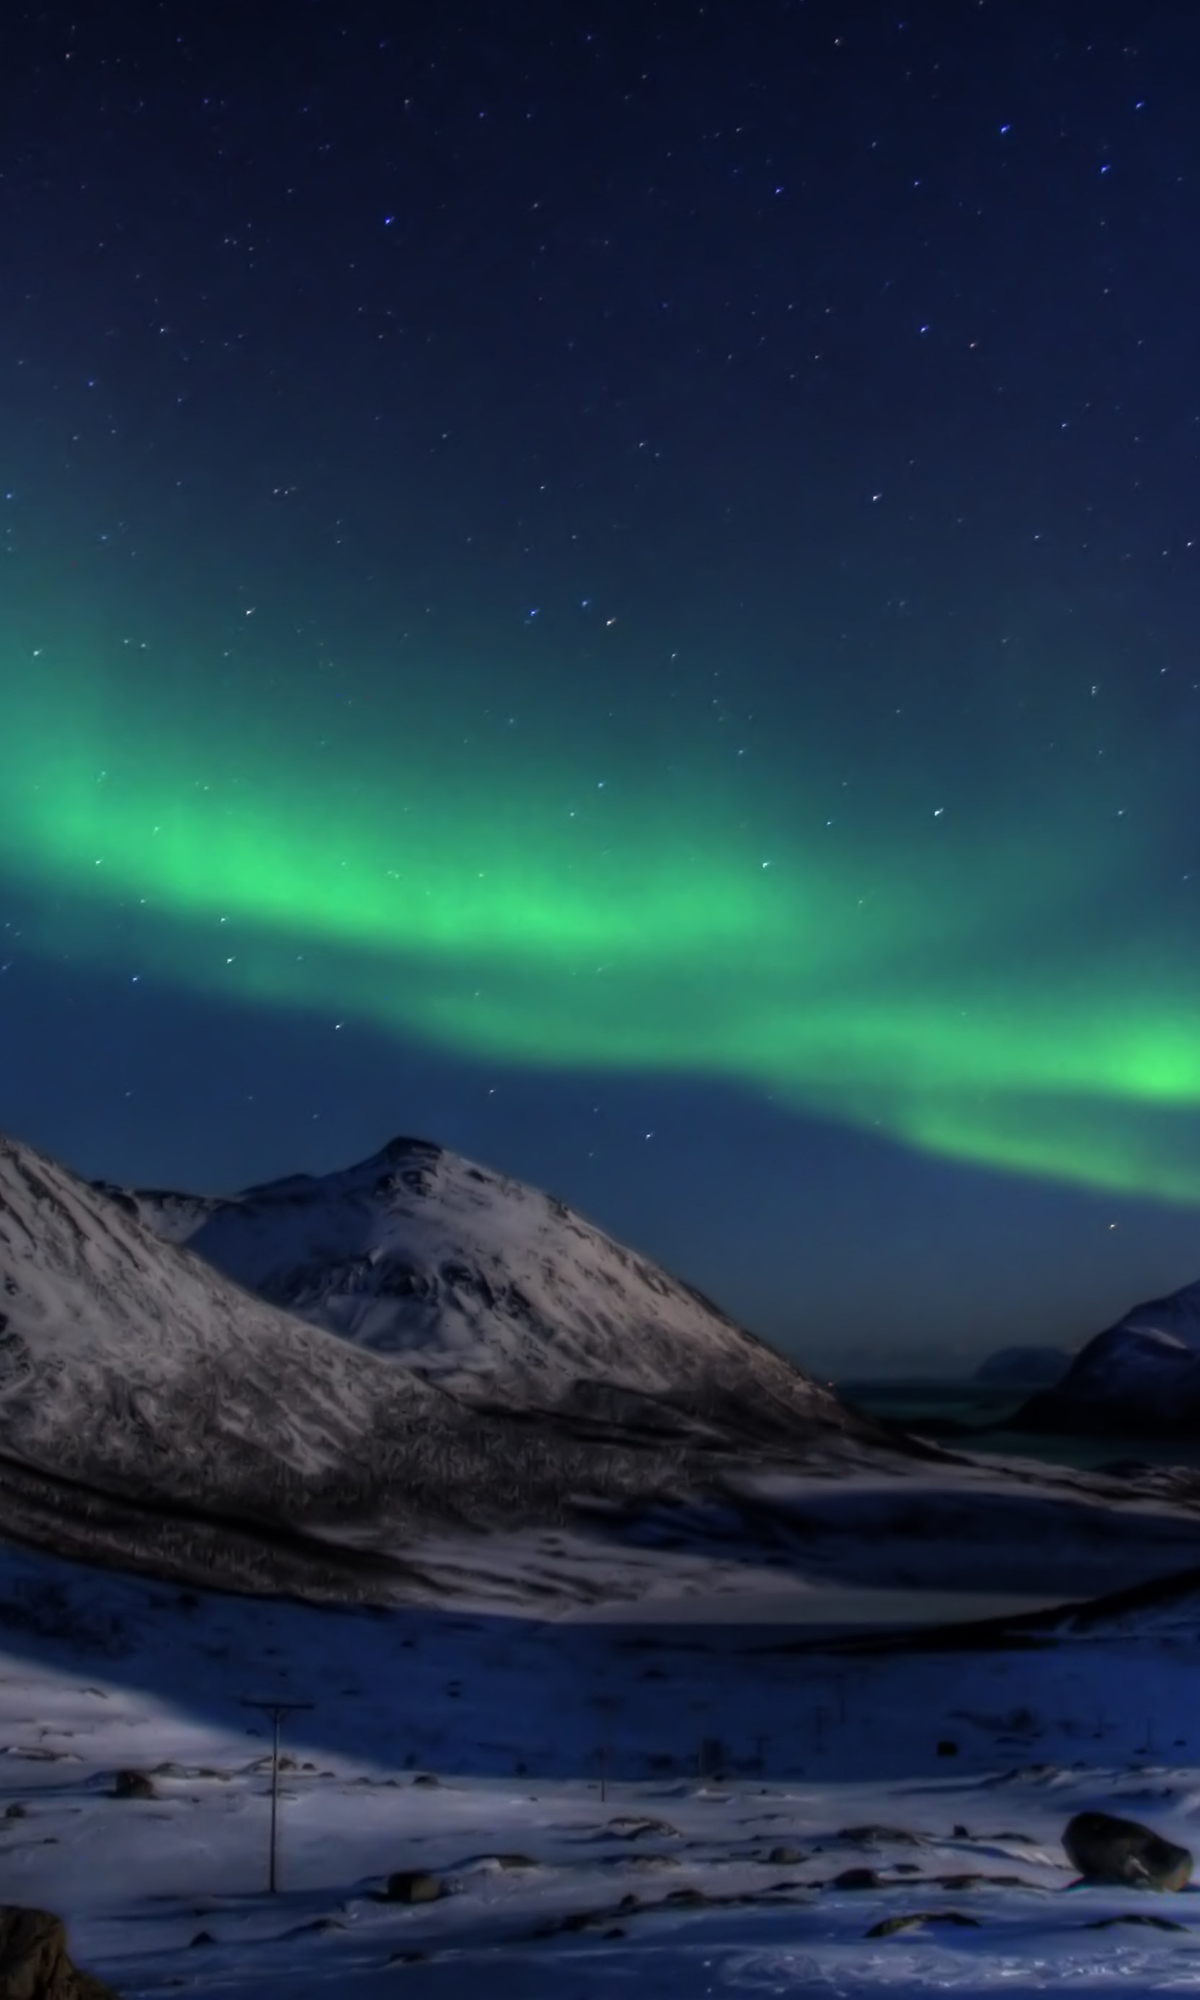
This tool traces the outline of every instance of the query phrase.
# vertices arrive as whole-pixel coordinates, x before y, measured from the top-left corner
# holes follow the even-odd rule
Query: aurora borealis
[[[623,776],[600,782],[553,743],[464,758],[434,717],[384,708],[382,733],[349,731],[345,756],[325,759],[319,715],[300,725],[286,755],[236,697],[191,715],[159,701],[151,676],[125,715],[133,675],[116,692],[94,668],[14,726],[21,770],[4,833],[8,866],[33,877],[54,897],[46,938],[125,965],[134,951],[146,974],[276,1007],[330,1011],[502,1062],[717,1076],[950,1155],[1127,1191],[1196,1198],[1200,1176],[1170,1119],[1145,1117],[1200,1102],[1200,1051],[1179,1004],[1143,998],[1109,946],[1080,971],[1053,941],[1053,928],[1112,876],[1115,842],[1096,840],[1090,868],[1037,865],[1029,843],[994,852],[982,831],[914,827],[890,854],[877,835],[877,802],[863,831],[823,844],[778,777],[726,783],[697,769],[664,796],[626,760]]]
[[[384,7],[342,8],[264,6],[247,41],[215,9],[183,6],[136,31],[103,5],[77,28],[55,7],[25,32],[11,216],[19,280],[0,310],[1,454],[0,1119],[94,1173],[236,1181],[366,1153],[420,1110],[433,1135],[545,1182],[803,1348],[806,1301],[819,1300],[823,1347],[887,1345],[877,1316],[905,1271],[899,1346],[1088,1332],[1089,1316],[1200,1273],[1200,1053],[1194,811],[1197,425],[1186,329],[1200,169],[1181,77],[1200,42],[1175,9],[1112,10],[1088,42],[1071,8],[853,10],[763,5],[749,30],[731,5],[455,17],[402,32]],[[695,1184],[732,1177],[759,1223],[716,1240]],[[942,1272],[913,1269],[899,1184],[929,1206],[914,1242],[957,1241]],[[297,1159],[298,1109],[320,1100],[327,1118]],[[961,1258],[989,1301],[964,1329]],[[78,1061],[102,1078],[83,1105],[65,1081]],[[170,1113],[154,1078],[179,1037]]]

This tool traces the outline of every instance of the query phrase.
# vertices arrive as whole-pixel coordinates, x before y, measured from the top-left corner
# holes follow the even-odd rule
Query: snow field
[[[403,1981],[442,2000],[480,1992],[531,2000],[653,1990],[665,1996],[954,1988],[961,1991],[1158,1990],[1194,1982],[1200,1945],[1200,1900],[1074,1889],[1059,1839],[1069,1814],[1091,1805],[1127,1812],[1192,1845],[1200,1812],[1200,1624],[1183,1607],[1153,1631],[1007,1652],[833,1654],[796,1651],[806,1630],[758,1624],[608,1625],[424,1609],[373,1614],[191,1593],[8,1550],[0,1558],[0,1815],[0,1852],[5,1900],[49,1906],[66,1917],[74,1955],[126,1994],[319,1995],[340,1986],[373,2000]],[[284,1736],[279,1897],[266,1897],[268,1724],[237,1701],[272,1694],[316,1703]],[[440,1901],[411,1907],[375,1900],[392,1869],[429,1869],[447,1890]],[[927,1911],[944,1919],[929,1929],[867,1938],[880,1921]],[[111,1797],[115,1771],[151,1772],[155,1798]],[[1131,1914],[1184,1925],[1183,1930],[1088,1925]],[[828,1886],[852,1869],[875,1871],[868,1888]]]

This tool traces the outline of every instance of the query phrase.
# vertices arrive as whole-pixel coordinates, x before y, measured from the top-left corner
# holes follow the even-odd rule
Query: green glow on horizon
[[[1064,838],[1048,806],[1016,832],[900,821],[881,786],[877,812],[829,837],[806,803],[822,769],[816,745],[800,773],[762,756],[750,777],[699,757],[667,782],[657,753],[618,753],[603,784],[594,774],[607,761],[559,714],[535,740],[464,742],[446,705],[393,703],[330,731],[327,710],[311,688],[264,707],[236,691],[191,714],[168,685],[112,683],[92,664],[31,687],[5,672],[0,708],[7,776],[0,797],[0,870],[43,906],[41,948],[153,970],[194,990],[359,1018],[498,1063],[701,1075],[773,1093],[807,1111],[969,1163],[1183,1202],[1200,1199],[1200,1159],[1192,1159],[1184,1115],[1200,1103],[1200,1052],[1180,950],[1095,943],[1113,871],[1129,863],[1109,840]],[[1071,935],[1092,939],[1084,960]]]

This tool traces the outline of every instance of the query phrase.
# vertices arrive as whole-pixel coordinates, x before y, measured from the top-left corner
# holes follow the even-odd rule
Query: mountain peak
[[[686,1284],[584,1220],[560,1200],[420,1138],[400,1135],[356,1165],[320,1176],[289,1177],[216,1200],[144,1193],[133,1197],[144,1220],[262,1297],[363,1348],[389,1356],[464,1399],[514,1407],[569,1408],[602,1399],[640,1397],[752,1433],[811,1432],[814,1425],[860,1426],[832,1395]]]
[[[1200,1282],[1193,1281],[1175,1291],[1134,1306],[1116,1323],[1095,1336],[1078,1352],[1068,1370],[1053,1387],[1034,1396],[1018,1415],[1018,1425],[1035,1430],[1084,1431],[1116,1435],[1194,1432],[1200,1423]]]

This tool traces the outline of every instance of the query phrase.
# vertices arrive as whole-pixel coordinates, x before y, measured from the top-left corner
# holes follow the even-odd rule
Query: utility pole
[[[273,1894],[277,1893],[277,1846],[279,1751],[281,1718],[286,1714],[313,1709],[313,1703],[280,1700],[240,1698],[240,1704],[262,1711],[270,1717],[272,1724],[272,1754],[268,1892]]]

